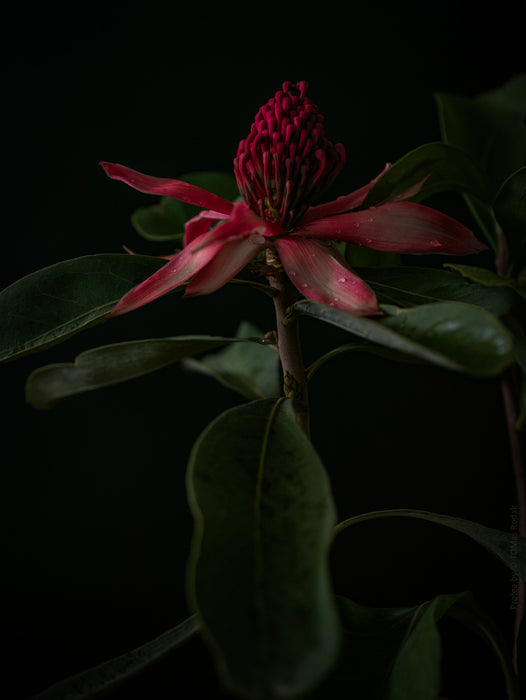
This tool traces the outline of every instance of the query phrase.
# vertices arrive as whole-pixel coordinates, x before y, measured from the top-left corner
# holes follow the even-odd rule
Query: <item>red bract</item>
[[[359,315],[379,314],[376,297],[371,288],[351,269],[331,241],[344,241],[378,250],[406,253],[436,253],[461,255],[479,252],[485,248],[468,229],[453,219],[429,207],[406,201],[418,191],[418,185],[375,207],[359,210],[375,180],[352,193],[316,207],[310,205],[333,181],[345,163],[344,147],[327,140],[324,134],[323,118],[306,94],[307,83],[287,83],[258,113],[248,137],[240,143],[234,163],[236,178],[244,202],[232,203],[199,187],[178,180],[150,177],[119,164],[101,163],[108,175],[146,193],[166,196],[202,207],[204,211],[186,223],[183,249],[158,271],[124,296],[109,315],[117,315],[133,310],[187,282],[186,296],[212,293],[229,281],[257,255],[268,248],[277,254],[289,279],[304,296]]]

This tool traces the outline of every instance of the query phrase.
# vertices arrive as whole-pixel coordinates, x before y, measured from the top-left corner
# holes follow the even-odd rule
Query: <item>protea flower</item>
[[[312,202],[329,187],[344,165],[345,153],[343,144],[333,144],[324,136],[324,121],[315,104],[306,96],[307,82],[287,83],[257,114],[248,137],[240,143],[234,163],[235,174],[243,201],[232,203],[203,189],[179,180],[152,177],[118,164],[101,163],[108,175],[146,193],[166,196],[201,207],[203,211],[186,223],[183,249],[158,271],[125,295],[109,315],[118,315],[140,307],[188,281],[185,295],[203,295],[215,291],[230,280],[261,252],[267,250],[279,259],[285,273],[302,295],[359,315],[368,315],[380,312],[374,292],[349,266],[334,245],[333,241],[349,242],[378,250],[405,253],[471,254],[486,249],[469,230],[453,219],[429,207],[406,201],[416,193],[416,187],[375,207],[359,209],[375,180],[359,189],[328,203],[312,206]]]

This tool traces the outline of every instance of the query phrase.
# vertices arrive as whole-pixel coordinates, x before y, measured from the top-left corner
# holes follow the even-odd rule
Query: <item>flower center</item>
[[[296,84],[285,82],[282,89],[259,110],[247,138],[240,142],[234,163],[235,173],[240,192],[248,205],[259,215],[288,229],[299,221],[313,200],[326,190],[343,167],[346,153],[342,144],[333,144],[324,137],[323,119],[317,107],[306,95],[308,84],[303,81]]]

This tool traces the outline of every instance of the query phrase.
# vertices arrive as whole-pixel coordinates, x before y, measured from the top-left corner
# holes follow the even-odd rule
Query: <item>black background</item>
[[[495,88],[524,69],[524,2],[473,3],[439,2],[419,5],[277,5],[212,6],[145,3],[19,3],[4,12],[2,47],[2,287],[34,270],[57,261],[96,252],[120,252],[124,243],[138,252],[161,254],[167,250],[142,241],[130,226],[130,213],[153,200],[105,177],[99,160],[121,162],[150,174],[169,177],[196,170],[230,170],[237,143],[247,134],[255,112],[287,80],[308,80],[311,96],[325,115],[328,138],[345,143],[348,161],[333,194],[343,194],[367,182],[384,167],[417,145],[440,138],[433,93],[440,90],[470,96]],[[31,370],[49,362],[70,361],[81,350],[119,340],[191,333],[234,334],[240,320],[247,318],[266,331],[272,328],[272,310],[267,298],[229,286],[208,298],[180,301],[173,296],[75,337],[60,346],[3,367],[2,478],[3,637],[7,644],[1,682],[12,700],[22,699],[63,677],[143,643],[186,617],[184,574],[192,529],[184,488],[185,463],[194,440],[213,417],[241,400],[227,389],[173,367],[123,385],[71,399],[47,413],[38,413],[24,404],[24,379]],[[416,507],[464,517],[509,531],[514,495],[498,381],[470,379],[433,368],[409,368],[366,357],[343,356],[319,372],[312,384],[313,440],[330,473],[340,518],[379,508]],[[464,537],[418,521],[383,520],[343,533],[332,552],[336,591],[368,605],[412,605],[440,593],[472,590],[509,639],[512,626],[510,573],[494,559]],[[196,641],[109,698],[218,697],[211,657]],[[447,627],[445,693],[451,698],[502,697],[502,684],[496,664],[469,634]],[[308,361],[347,338],[333,329],[308,322],[301,324]],[[452,197],[443,204],[467,225],[474,225],[460,200]]]

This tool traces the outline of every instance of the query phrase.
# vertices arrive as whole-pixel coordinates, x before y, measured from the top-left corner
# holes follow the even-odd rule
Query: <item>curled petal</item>
[[[205,210],[201,212],[196,216],[186,222],[185,227],[184,246],[188,245],[193,240],[200,235],[207,232],[218,222],[227,218],[229,216],[212,211]]]
[[[340,240],[366,246],[377,250],[404,253],[433,253],[463,255],[479,252],[488,248],[476,239],[470,230],[452,218],[434,209],[411,202],[393,202],[370,208],[362,211],[345,213],[316,220],[301,226],[295,234],[314,238]]]
[[[186,289],[185,296],[194,296],[212,293],[229,281],[249,263],[256,255],[267,247],[268,243],[261,234],[255,233],[227,241],[210,261],[192,279]]]
[[[375,293],[361,278],[356,275],[335,251],[330,251],[327,246],[311,240],[291,236],[277,239],[274,243],[278,251],[281,262],[290,280],[305,297],[328,304],[360,316],[380,313]]]
[[[119,164],[100,162],[109,177],[124,182],[135,189],[145,193],[165,196],[223,214],[229,215],[233,206],[231,202],[202,188],[180,180],[175,179],[154,177],[143,174],[137,171]]]
[[[369,191],[382,174],[389,169],[390,164],[386,164],[383,170],[369,183],[354,191],[347,195],[342,196],[330,202],[315,206],[309,208],[302,220],[302,224],[324,217],[340,213],[354,209],[361,205],[364,201]]]

